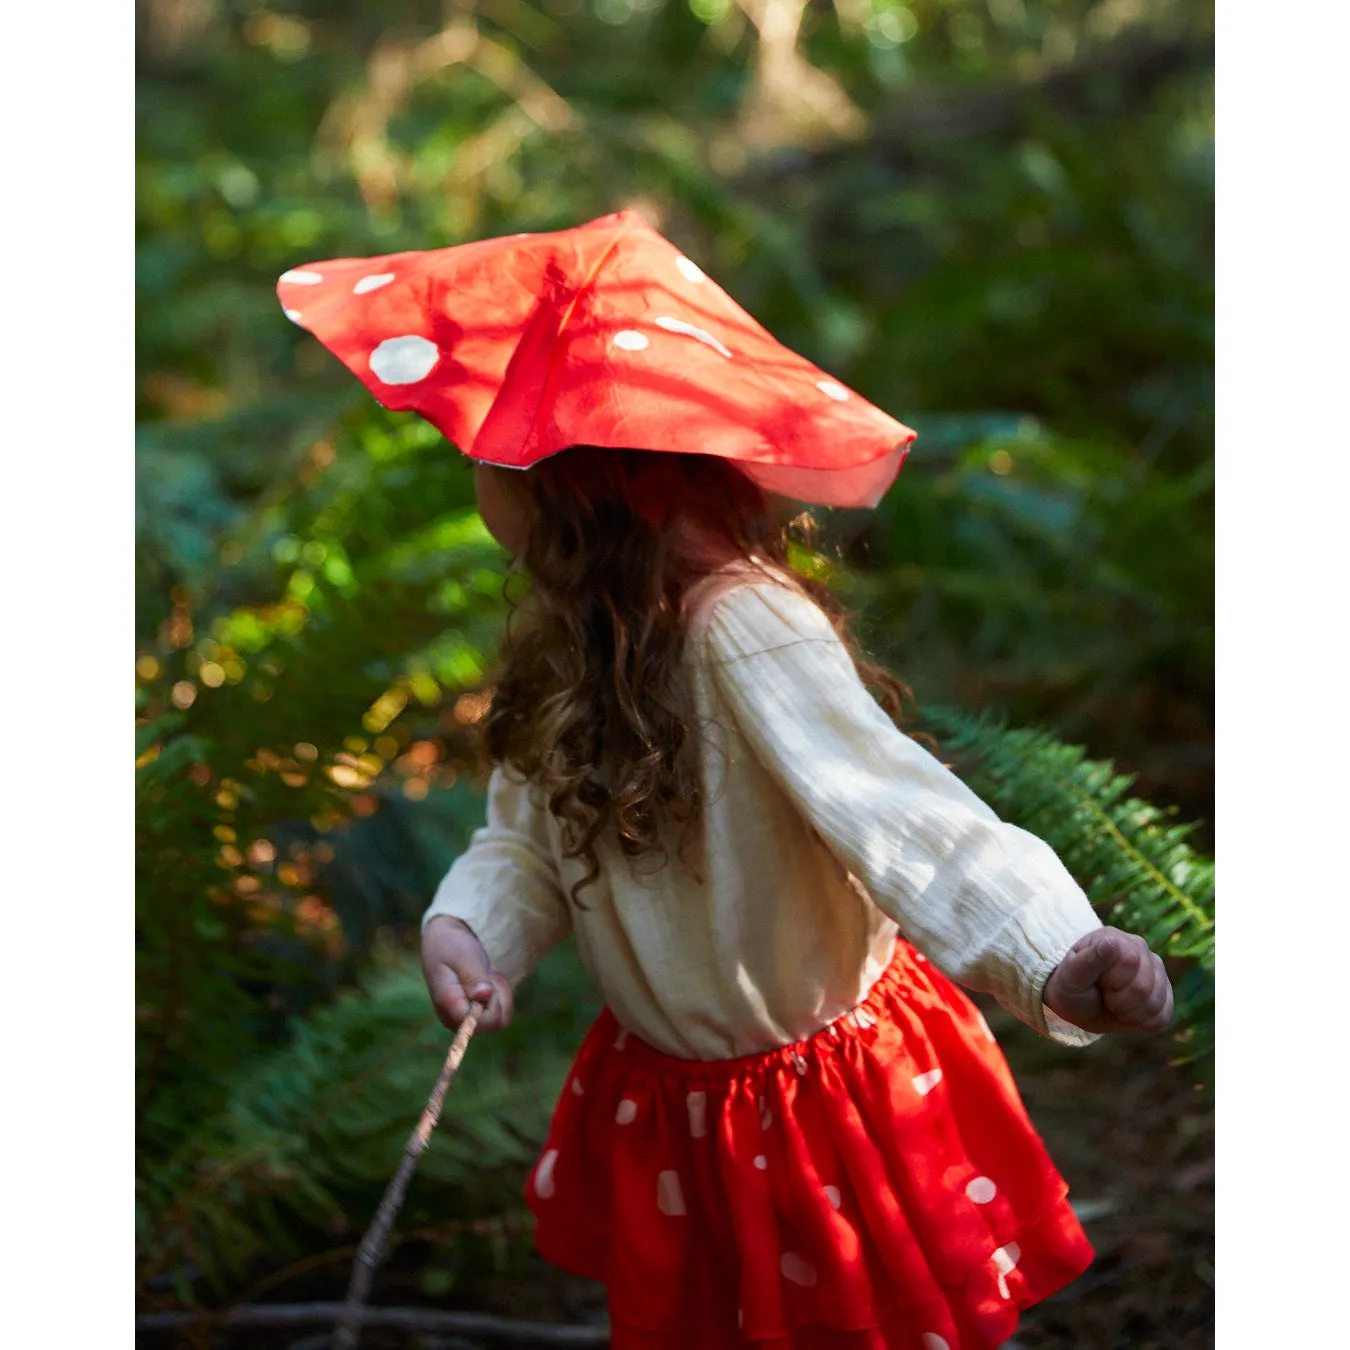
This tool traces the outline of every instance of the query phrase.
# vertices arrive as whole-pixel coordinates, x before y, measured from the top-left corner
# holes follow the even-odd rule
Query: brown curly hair
[[[491,707],[482,726],[489,757],[542,788],[549,810],[563,824],[565,856],[584,860],[587,870],[571,899],[600,875],[595,842],[608,831],[629,860],[666,861],[669,825],[685,846],[703,808],[697,759],[689,752],[697,740],[696,718],[679,678],[686,623],[685,597],[696,582],[726,561],[753,556],[793,573],[799,585],[827,614],[882,707],[899,726],[910,692],[893,675],[863,659],[849,630],[848,616],[826,585],[790,568],[792,529],[779,523],[764,493],[728,461],[719,457],[577,446],[541,462],[527,472],[500,475],[503,489],[520,509],[527,531],[519,562],[527,579],[525,592],[514,597]]]

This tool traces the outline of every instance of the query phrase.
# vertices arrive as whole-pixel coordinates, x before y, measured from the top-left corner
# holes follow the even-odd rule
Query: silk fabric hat
[[[621,211],[563,231],[498,237],[436,250],[310,263],[285,272],[276,287],[286,314],[340,358],[386,408],[419,413],[473,460],[522,470],[573,445],[709,454],[728,458],[765,490],[832,507],[874,506],[892,483],[916,433],[780,343],[695,264],[633,211]]]

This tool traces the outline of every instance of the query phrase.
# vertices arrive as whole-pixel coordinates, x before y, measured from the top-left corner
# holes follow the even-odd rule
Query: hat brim
[[[730,459],[766,490],[806,502],[844,507],[873,507],[894,481],[916,433],[782,344],[686,257],[633,212],[621,212],[570,230],[487,240],[434,251],[314,263],[287,273],[277,287],[286,312],[338,356],[386,407],[418,412],[474,460],[523,469],[576,444],[710,454]]]

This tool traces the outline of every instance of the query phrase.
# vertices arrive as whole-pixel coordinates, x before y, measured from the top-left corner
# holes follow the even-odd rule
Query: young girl
[[[817,500],[873,499],[895,475],[904,446],[851,391],[823,377],[810,383],[859,420],[831,428],[814,406],[788,397],[802,359],[782,350],[753,400],[722,364],[768,338],[722,291],[694,303],[674,282],[653,298],[652,270],[681,257],[653,232],[621,215],[549,237],[544,265],[497,253],[491,322],[409,331],[420,305],[442,317],[481,268],[484,245],[304,269],[309,285],[330,291],[302,319],[392,406],[417,407],[474,456],[481,517],[529,577],[530,590],[511,620],[485,736],[494,761],[485,824],[442,882],[424,921],[423,964],[437,1015],[454,1027],[474,1000],[487,1003],[481,1029],[507,1025],[516,988],[569,930],[607,1005],[579,1052],[526,1190],[543,1256],[607,1286],[615,1350],[991,1350],[1014,1332],[1019,1311],[1075,1279],[1093,1255],[982,1016],[954,982],[988,992],[1030,1026],[1070,1046],[1125,1028],[1161,1029],[1172,1017],[1171,991],[1160,963],[1138,938],[1105,927],[1048,846],[1004,822],[894,722],[902,687],[860,657],[828,589],[793,573],[765,486]],[[624,362],[664,331],[699,353],[645,373],[642,399]],[[353,299],[418,269],[401,308],[354,312]],[[682,401],[704,434],[690,440],[659,399]],[[876,444],[853,453],[869,425],[892,460],[878,469]],[[745,452],[762,444],[771,411],[777,459]],[[409,367],[379,356],[394,340],[416,358]],[[509,321],[499,312],[518,288],[532,292]],[[707,280],[692,264],[667,269],[697,287]],[[469,410],[477,380],[491,394]]]

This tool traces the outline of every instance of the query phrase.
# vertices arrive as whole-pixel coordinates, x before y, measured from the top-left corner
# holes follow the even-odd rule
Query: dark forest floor
[[[1214,1120],[1211,1096],[1196,1089],[1189,1068],[1172,1066],[1169,1039],[1125,1036],[1104,1039],[1085,1051],[1066,1051],[1040,1039],[981,999],[1020,1083],[1028,1109],[1071,1188],[1071,1195],[1098,1254],[1095,1263],[1079,1281],[1028,1313],[1008,1350],[1209,1350],[1213,1345]],[[557,1271],[532,1255],[509,1275],[476,1277],[465,1294],[441,1300],[428,1299],[427,1267],[414,1248],[404,1248],[377,1279],[374,1303],[467,1308],[550,1323],[602,1323],[605,1319],[603,1289]],[[177,1344],[257,1350],[322,1350],[329,1338],[319,1332],[252,1332],[177,1339]],[[480,1350],[476,1339],[366,1331],[363,1350]],[[275,1294],[287,1302],[342,1299],[346,1281],[346,1266],[333,1265]],[[176,1338],[157,1334],[143,1339],[144,1346],[167,1347]]]
[[[1098,1254],[1093,1266],[1076,1283],[1026,1314],[1015,1344],[1028,1350],[1203,1350],[1213,1346],[1214,1221],[1214,1114],[1211,1094],[1196,1090],[1190,1068],[1171,1066],[1173,1048],[1167,1038],[1129,1035],[1104,1038],[1083,1052],[1061,1050],[985,1007],[1018,1079],[1027,1107],[1071,1189],[1071,1197]]]

